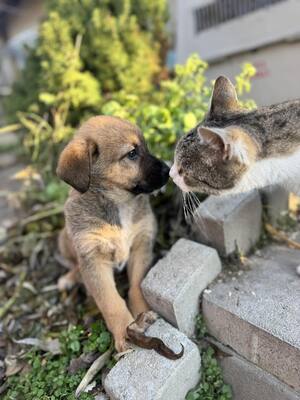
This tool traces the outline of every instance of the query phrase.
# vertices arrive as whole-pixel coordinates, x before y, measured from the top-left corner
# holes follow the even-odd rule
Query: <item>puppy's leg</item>
[[[59,278],[57,284],[58,288],[60,291],[73,289],[72,288],[76,285],[76,283],[80,282],[80,274],[79,269],[77,265],[74,265],[70,271]]]
[[[133,314],[135,318],[141,313],[150,310],[143,296],[140,285],[150,266],[152,259],[153,240],[152,237],[146,236],[141,236],[136,238],[133,244],[131,251],[127,269],[128,269],[128,274],[130,286],[128,295],[129,297],[129,307]]]
[[[126,327],[133,322],[133,318],[126,305],[125,301],[120,297],[115,284],[113,273],[113,267],[111,263],[107,261],[106,262],[98,258],[97,258],[80,267],[80,271],[84,282],[90,294],[91,294],[95,301],[104,318],[108,328],[112,332],[115,342],[115,346],[118,352],[122,352],[128,349],[128,346],[126,342]]]
[[[59,290],[66,290],[70,289],[77,283],[81,280],[76,253],[72,242],[69,237],[65,227],[60,233],[58,239],[58,246],[61,257],[60,256],[61,260],[58,260],[61,264],[70,269],[71,270],[59,278],[57,285]]]

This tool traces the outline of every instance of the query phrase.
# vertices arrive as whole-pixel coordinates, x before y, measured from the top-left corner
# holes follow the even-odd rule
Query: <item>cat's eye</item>
[[[136,148],[134,148],[134,149],[127,153],[126,157],[130,160],[136,160],[138,157],[138,152]]]

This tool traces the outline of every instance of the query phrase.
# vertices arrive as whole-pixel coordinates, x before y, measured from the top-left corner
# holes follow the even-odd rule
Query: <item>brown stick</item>
[[[265,227],[267,231],[274,239],[283,241],[284,242],[289,246],[296,249],[300,249],[300,243],[297,242],[288,238],[285,234],[275,228],[270,224],[266,223],[265,226]]]
[[[182,350],[178,353],[175,353],[174,351],[164,344],[162,340],[156,337],[151,337],[144,334],[145,330],[149,327],[150,324],[154,322],[153,315],[149,318],[149,312],[145,312],[138,315],[135,321],[127,327],[127,334],[130,341],[134,344],[142,348],[147,349],[153,349],[159,354],[169,359],[175,360],[181,358],[184,353],[184,347],[181,343]]]

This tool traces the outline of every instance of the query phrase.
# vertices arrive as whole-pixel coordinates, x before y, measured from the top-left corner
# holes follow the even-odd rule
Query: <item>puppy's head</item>
[[[97,116],[90,119],[82,125],[73,139],[65,148],[60,156],[57,169],[57,175],[81,193],[91,190],[109,190],[120,189],[133,194],[148,193],[160,188],[167,182],[169,170],[166,164],[159,160],[149,153],[144,139],[141,132],[135,125],[115,117],[103,116]]]

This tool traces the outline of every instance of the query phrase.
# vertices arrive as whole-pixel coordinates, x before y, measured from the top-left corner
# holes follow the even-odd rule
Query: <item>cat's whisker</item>
[[[183,208],[185,220],[187,220],[187,215],[186,204],[185,193],[181,191],[182,196],[183,200]]]
[[[193,218],[195,223],[199,228],[205,240],[208,240],[207,233],[206,235],[205,223],[203,217],[200,212],[199,205],[200,207],[201,202],[197,196],[193,193],[191,191],[191,196],[193,199],[193,203],[194,201],[195,208],[193,212]]]

